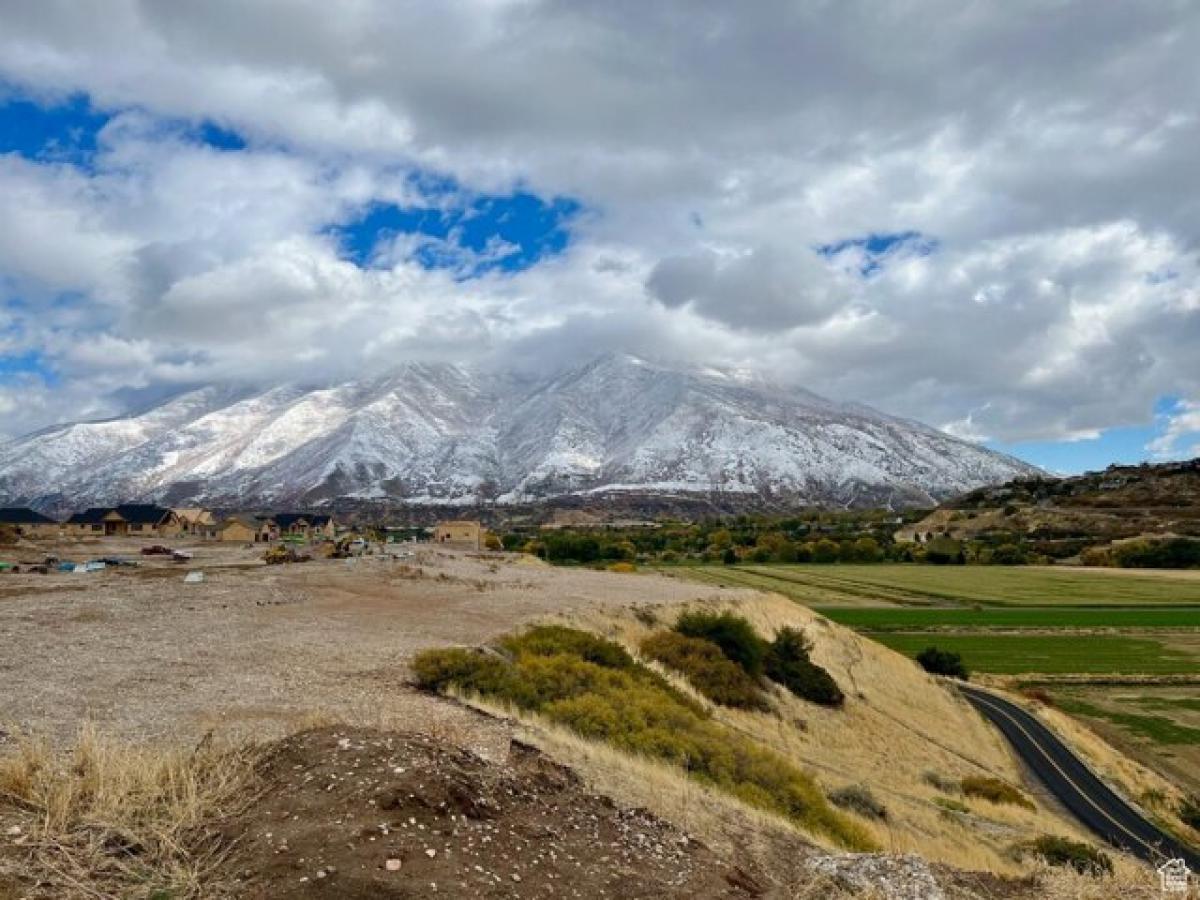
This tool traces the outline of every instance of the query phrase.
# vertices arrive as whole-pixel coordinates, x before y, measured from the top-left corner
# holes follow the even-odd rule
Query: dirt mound
[[[283,740],[266,764],[264,793],[251,809],[226,827],[237,848],[225,865],[225,880],[236,896],[251,898],[409,898],[433,896],[639,898],[684,897],[749,897],[761,894],[761,876],[726,865],[697,841],[645,811],[619,809],[608,798],[587,793],[575,775],[526,746],[516,743],[501,765],[424,737],[355,729],[319,729]]]

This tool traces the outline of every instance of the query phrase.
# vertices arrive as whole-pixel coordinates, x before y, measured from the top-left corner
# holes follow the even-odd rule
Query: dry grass
[[[1036,875],[1039,900],[1112,900],[1117,897],[1123,900],[1162,900],[1163,896],[1157,877],[1147,868],[1125,859],[1114,859],[1115,871],[1111,875],[1097,876],[1080,874],[1068,867],[1050,867],[1039,863]]]
[[[741,594],[724,601],[696,601],[687,607],[734,611],[750,620],[766,638],[785,625],[803,629],[813,643],[812,660],[828,670],[847,695],[844,709],[827,709],[777,690],[773,698],[779,714],[774,715],[710,706],[717,720],[748,735],[814,773],[827,792],[851,784],[867,784],[890,812],[887,822],[858,819],[888,853],[918,853],[928,859],[966,869],[1013,875],[1028,873],[1029,865],[1013,859],[1008,846],[1030,835],[1048,833],[1079,839],[1087,838],[1075,822],[1041,806],[1031,809],[967,800],[967,813],[951,814],[933,802],[942,795],[924,777],[929,770],[954,783],[971,776],[999,777],[1013,784],[1022,784],[1022,772],[1004,740],[957,694],[921,670],[913,662],[778,595]],[[634,650],[651,630],[630,608],[621,613],[601,611],[571,617],[571,625],[592,629]],[[658,621],[673,621],[682,604],[656,607]]]
[[[22,833],[13,847],[25,856],[22,867],[51,897],[194,898],[214,896],[209,876],[231,847],[221,833],[221,823],[253,802],[257,750],[248,746],[222,748],[207,738],[191,750],[167,749],[116,743],[86,727],[70,753],[53,754],[42,741],[22,740],[15,754],[0,759],[0,813],[19,822]]]

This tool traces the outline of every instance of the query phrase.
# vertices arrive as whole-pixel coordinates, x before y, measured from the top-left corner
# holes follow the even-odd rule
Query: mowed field
[[[1189,790],[1200,791],[1200,637],[1200,572],[1053,569],[1042,567],[877,565],[770,565],[674,567],[665,571],[709,584],[756,588],[780,593],[911,657],[930,645],[960,653],[971,672],[1037,688],[1046,697],[1115,744]]]
[[[1075,570],[1044,567],[936,566],[893,564],[865,565],[831,565],[769,565],[673,567],[665,571],[685,572],[699,580],[778,591],[810,605],[996,606],[1001,607],[1200,607],[1200,572],[1107,572],[1095,569]]]

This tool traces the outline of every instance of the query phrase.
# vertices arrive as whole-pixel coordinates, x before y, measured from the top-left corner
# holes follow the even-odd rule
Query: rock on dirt
[[[326,727],[282,740],[264,765],[265,790],[251,808],[228,826],[227,835],[237,848],[224,865],[223,879],[234,896],[250,898],[408,898],[433,896],[495,898],[577,897],[584,898],[743,898],[755,896],[762,877],[730,867],[697,840],[643,810],[617,808],[607,797],[590,794],[574,774],[526,745],[514,743],[507,759],[499,765],[426,736]]]
[[[890,900],[946,900],[946,896],[939,885],[926,861],[915,855],[892,856],[883,854],[842,854],[813,857],[808,864],[810,869],[833,880],[839,884],[856,891],[871,891]]]

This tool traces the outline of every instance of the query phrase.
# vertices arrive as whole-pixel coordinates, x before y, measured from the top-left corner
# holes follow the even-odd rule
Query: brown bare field
[[[719,589],[677,582],[648,582],[636,576],[551,569],[519,558],[462,554],[427,548],[405,559],[322,560],[282,566],[263,566],[259,549],[206,544],[194,546],[195,560],[183,566],[158,557],[139,558],[140,566],[87,574],[7,575],[0,578],[0,675],[6,687],[0,702],[0,728],[37,731],[59,745],[72,741],[84,721],[135,740],[161,738],[193,740],[214,729],[221,735],[267,738],[281,736],[318,718],[385,726],[427,725],[433,700],[405,688],[407,658],[431,646],[478,644],[540,616],[586,608],[677,602],[720,593]],[[138,543],[112,539],[99,544],[46,546],[21,554],[30,560],[51,549],[62,558],[80,560],[106,555],[134,556]],[[467,727],[474,717],[456,718],[438,707],[437,720],[447,727]],[[205,572],[202,584],[184,584],[184,575],[193,570]]]

